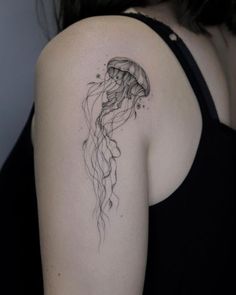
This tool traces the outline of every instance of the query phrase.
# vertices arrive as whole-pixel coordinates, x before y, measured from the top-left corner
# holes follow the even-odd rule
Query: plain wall
[[[0,67],[0,169],[12,149],[20,134],[25,124],[32,106],[34,98],[34,70],[35,64],[40,52],[48,41],[44,31],[41,27],[38,21],[36,11],[36,0],[0,0]],[[55,22],[53,18],[52,7],[52,0],[42,0],[46,8],[46,18],[40,8],[40,18],[43,25],[48,27],[50,38],[55,34]]]

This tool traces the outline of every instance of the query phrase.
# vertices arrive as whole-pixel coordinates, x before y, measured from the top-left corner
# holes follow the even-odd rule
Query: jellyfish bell
[[[101,106],[104,113],[114,111],[122,108],[122,106],[126,109],[132,109],[136,105],[138,101],[140,102],[141,98],[148,96],[150,91],[150,85],[149,80],[143,68],[135,62],[129,59],[122,57],[114,57],[108,62],[107,67],[107,71],[108,79],[105,79],[106,83],[105,86],[106,92],[105,90],[106,95],[103,99]],[[135,115],[134,111],[131,112]]]
[[[136,87],[136,91],[139,92],[143,91],[143,96],[148,96],[150,92],[150,85],[149,80],[143,68],[139,65],[130,59],[128,59],[124,57],[115,57],[110,60],[107,65],[108,73],[111,78],[115,80],[120,80],[129,85],[133,82],[134,85],[134,80],[138,85],[140,87]]]

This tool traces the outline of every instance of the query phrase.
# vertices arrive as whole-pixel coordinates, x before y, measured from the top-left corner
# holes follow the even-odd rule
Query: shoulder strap
[[[144,15],[140,13],[128,13],[123,12],[118,14],[120,15],[129,16],[137,19],[143,22],[153,29],[167,44],[173,52],[180,63],[185,72],[190,83],[194,91],[200,107],[203,117],[207,116],[214,120],[219,121],[219,119],[215,105],[209,89],[205,80],[195,60],[190,51],[186,45],[180,37],[167,25],[159,21],[148,16]]]

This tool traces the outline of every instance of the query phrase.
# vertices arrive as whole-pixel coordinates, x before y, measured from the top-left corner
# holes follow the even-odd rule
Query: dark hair
[[[87,17],[99,15],[106,15],[118,13],[130,7],[139,6],[146,6],[146,0],[59,0],[59,9],[57,21],[58,25],[59,31],[64,29],[75,22]]]
[[[204,26],[211,25],[217,25],[225,23],[231,32],[236,33],[236,0],[169,0],[173,5],[179,23],[183,25],[194,32],[199,33],[207,34],[207,30],[204,29]],[[58,29],[60,31],[64,29],[75,22],[87,17],[98,15],[103,15],[119,13],[130,7],[140,6],[144,7],[150,4],[157,4],[168,0],[154,0],[150,1],[146,0],[75,0],[59,0],[59,8],[57,16]]]

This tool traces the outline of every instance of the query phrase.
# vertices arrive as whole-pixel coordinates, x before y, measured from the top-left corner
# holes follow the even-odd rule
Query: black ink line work
[[[105,228],[106,224],[105,219],[110,219],[107,214],[115,203],[118,209],[119,201],[119,197],[114,193],[114,188],[117,182],[117,160],[121,155],[121,151],[116,141],[113,137],[113,132],[124,124],[131,118],[137,116],[136,108],[140,109],[141,99],[148,96],[150,92],[150,85],[149,80],[143,68],[135,62],[130,59],[123,57],[113,57],[107,64],[106,72],[101,82],[91,82],[87,84],[90,86],[82,105],[88,129],[88,134],[87,138],[83,143],[83,152],[86,168],[93,185],[93,187],[96,197],[96,205],[93,212],[96,218],[99,235],[99,245],[105,238]]]

